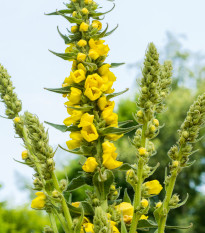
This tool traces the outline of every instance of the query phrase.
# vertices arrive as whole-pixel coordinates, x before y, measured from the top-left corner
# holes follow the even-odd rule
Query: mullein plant
[[[162,126],[157,118],[158,114],[166,110],[165,101],[171,89],[172,63],[166,60],[162,66],[159,62],[159,55],[153,43],[149,44],[145,57],[140,84],[140,94],[137,104],[137,110],[133,117],[136,123],[126,129],[125,125],[131,121],[118,122],[118,116],[114,111],[115,102],[113,98],[122,94],[128,90],[116,93],[113,87],[116,77],[111,69],[119,66],[124,63],[105,63],[109,52],[109,47],[102,38],[110,35],[115,29],[108,31],[108,25],[103,31],[101,21],[105,13],[98,12],[99,6],[92,0],[73,0],[63,9],[47,15],[61,15],[73,25],[69,31],[69,35],[65,35],[58,31],[67,46],[64,53],[51,52],[62,59],[72,62],[72,70],[63,82],[61,88],[47,88],[47,90],[62,94],[66,100],[65,105],[67,109],[68,116],[61,125],[45,122],[63,132],[70,132],[70,139],[66,143],[68,148],[59,147],[69,152],[83,156],[86,160],[82,166],[82,173],[70,181],[65,179],[58,181],[55,172],[55,163],[53,159],[55,152],[49,144],[48,133],[36,115],[26,112],[21,114],[21,102],[16,95],[9,75],[1,64],[0,69],[0,90],[1,98],[6,107],[6,118],[13,119],[15,132],[23,141],[25,149],[22,153],[22,163],[34,169],[34,189],[37,197],[31,202],[31,208],[39,210],[45,210],[50,218],[51,226],[44,227],[44,232],[51,232],[58,233],[58,226],[59,222],[66,233],[134,233],[141,230],[151,231],[156,228],[156,233],[164,233],[166,229],[185,229],[189,227],[171,226],[166,225],[167,218],[170,210],[180,207],[187,201],[188,197],[180,203],[180,197],[174,193],[174,188],[177,177],[184,167],[192,166],[193,162],[189,162],[189,158],[194,152],[193,145],[198,139],[199,131],[204,123],[205,115],[205,94],[199,97],[191,107],[184,122],[179,130],[179,140],[168,152],[171,162],[165,174],[164,190],[165,194],[164,199],[152,205],[151,198],[159,194],[163,188],[159,181],[150,179],[150,177],[160,165],[159,163],[152,167],[148,164],[151,157],[157,154],[153,140],[158,134]],[[134,138],[129,141],[136,149],[136,160],[130,165],[117,160],[117,154],[114,142],[132,130],[136,130]],[[119,199],[120,189],[115,181],[113,170],[118,170],[126,174],[126,180],[133,188],[133,201],[125,189],[123,200]],[[86,200],[79,202],[72,202],[72,192],[84,185],[88,185],[92,188],[86,191],[87,196]]]

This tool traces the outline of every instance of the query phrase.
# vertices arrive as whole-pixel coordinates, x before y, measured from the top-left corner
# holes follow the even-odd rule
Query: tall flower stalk
[[[108,31],[108,24],[104,29],[101,21],[104,15],[112,10],[104,13],[97,11],[101,8],[92,0],[71,0],[64,9],[47,15],[60,15],[73,25],[68,30],[69,34],[65,35],[58,31],[66,45],[65,53],[58,53],[50,51],[55,55],[67,61],[73,62],[71,71],[62,83],[62,88],[47,88],[47,90],[61,94],[66,99],[65,104],[68,115],[61,125],[45,122],[63,132],[70,132],[70,140],[66,141],[67,148],[60,147],[67,152],[84,156],[84,162],[80,174],[70,181],[63,179],[58,181],[55,172],[55,163],[53,158],[55,153],[49,143],[48,133],[36,115],[26,112],[20,114],[22,105],[16,94],[10,77],[4,67],[0,64],[0,96],[6,107],[5,118],[13,119],[15,132],[23,141],[25,149],[22,153],[23,164],[31,167],[34,171],[34,179],[33,183],[37,197],[31,202],[31,208],[39,210],[45,210],[49,215],[51,226],[43,228],[45,233],[58,233],[59,222],[65,233],[135,233],[139,230],[156,229],[156,233],[164,233],[166,228],[166,221],[170,210],[179,207],[185,203],[187,199],[181,203],[177,194],[173,194],[176,180],[179,173],[186,167],[192,165],[189,161],[189,156],[194,153],[193,145],[197,140],[200,129],[204,123],[205,117],[205,94],[199,97],[195,103],[191,106],[186,118],[179,131],[179,141],[167,152],[172,161],[169,167],[170,175],[165,176],[165,189],[166,193],[163,201],[155,202],[154,213],[155,221],[149,220],[149,215],[152,197],[159,194],[163,188],[159,181],[150,179],[151,175],[156,171],[160,164],[153,167],[149,165],[151,157],[157,154],[153,140],[159,133],[161,126],[157,116],[165,110],[165,101],[171,90],[172,63],[166,60],[163,64],[159,64],[159,55],[154,44],[150,43],[146,52],[140,85],[140,94],[137,103],[137,112],[133,115],[135,122],[131,127],[125,128],[126,124],[133,121],[118,122],[118,116],[114,111],[115,103],[113,98],[122,94],[128,90],[115,93],[113,85],[117,78],[111,70],[124,63],[106,63],[106,59],[109,53],[109,47],[102,38],[110,35],[115,29]],[[136,149],[136,160],[130,165],[117,160],[117,154],[114,142],[132,130],[136,130],[135,136],[130,142]],[[123,202],[119,197],[121,187],[115,182],[114,169],[126,173],[126,181],[133,187],[133,199],[128,194],[125,188]],[[91,189],[86,191],[87,198],[80,202],[72,202],[72,192],[84,185],[89,185]],[[189,227],[177,227],[186,230]],[[176,227],[168,226],[170,230]]]

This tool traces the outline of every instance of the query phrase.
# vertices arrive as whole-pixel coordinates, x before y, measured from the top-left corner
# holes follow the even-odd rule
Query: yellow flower
[[[82,169],[86,172],[94,172],[95,170],[98,165],[98,164],[95,158],[93,157],[88,157],[86,161],[82,167]]]
[[[73,110],[72,113],[72,115],[64,120],[63,123],[67,126],[71,126],[69,125],[74,124],[81,119],[82,113],[83,115],[82,111],[77,110]]]
[[[77,58],[77,60],[81,62],[81,61],[85,61],[86,57],[86,54],[82,53],[78,53]]]
[[[77,88],[73,87],[71,87],[71,91],[68,98],[69,98],[70,101],[74,104],[78,104],[79,103],[81,99],[82,91]]]
[[[115,141],[124,136],[124,134],[116,135],[118,134],[108,134],[107,136],[106,134],[106,139],[110,140],[111,141]]]
[[[102,40],[98,40],[90,39],[89,42],[90,48],[95,50],[99,55],[100,56],[107,56],[108,52],[109,52],[109,48],[108,45],[106,45],[102,44],[106,41]]]
[[[86,96],[92,101],[94,101],[100,97],[102,93],[100,89],[95,87],[90,87],[88,86],[85,91],[84,94]]]
[[[78,26],[76,25],[71,27],[71,32],[74,33],[78,31]]]
[[[82,22],[80,26],[80,30],[81,32],[85,32],[88,31],[89,25],[87,23],[83,22]]]
[[[76,44],[80,47],[85,47],[87,45],[87,41],[82,39]]]
[[[74,105],[71,101],[67,101],[66,103],[65,101],[65,106],[66,104],[68,114],[72,115],[72,114],[74,110],[74,109],[68,107],[73,107]],[[76,106],[75,105],[75,107],[76,107]]]
[[[80,206],[80,202],[73,202],[72,205],[73,206],[77,208]]]
[[[101,22],[97,20],[93,20],[92,22],[92,26],[93,28],[97,28],[99,30],[103,29],[102,28],[102,23]]]
[[[14,123],[19,123],[20,121],[20,117],[15,117],[14,119]]]
[[[98,59],[100,55],[99,54],[96,50],[92,49],[90,49],[89,52],[89,57],[94,60]]]
[[[112,143],[108,141],[107,141],[102,144],[103,150],[103,164],[106,168],[110,169],[114,169],[121,166],[123,163],[119,161],[116,160],[117,157],[116,148],[113,143]]]
[[[86,75],[87,70],[86,72],[86,70],[85,66],[81,63],[78,64],[78,69],[80,69],[84,71]]]
[[[78,131],[74,132],[71,132],[70,134],[70,138],[73,139],[66,142],[68,148],[71,150],[75,149],[80,147],[81,142],[83,138],[80,132]]]
[[[158,195],[161,191],[163,188],[159,182],[158,180],[151,180],[153,181],[149,181],[144,184],[145,187],[147,188],[148,194],[153,195]]]
[[[110,107],[107,107],[103,110],[102,115],[101,115],[104,120],[105,120],[108,125],[117,125],[118,123],[118,115],[115,113],[113,113],[113,106],[108,106]]]
[[[26,150],[22,152],[22,159],[25,160],[28,158],[28,151]]]
[[[83,224],[83,226],[81,228],[81,232],[79,233],[85,233],[83,232],[90,233],[94,233],[94,225],[91,223],[87,223]]]
[[[75,46],[74,47],[74,43],[73,45],[72,43],[67,45],[70,46],[65,49],[65,53],[71,53],[73,50]]]
[[[69,85],[73,84],[73,78],[72,80],[71,76],[67,77],[66,77],[64,81],[64,83],[68,84]]]
[[[140,218],[140,220],[147,220],[148,218],[148,216],[142,215]]]
[[[81,10],[84,15],[85,15],[89,14],[89,12],[87,8],[84,8]]]
[[[91,125],[85,126],[83,127],[81,131],[81,133],[84,139],[89,142],[93,141],[97,139],[98,139],[99,136],[97,132],[96,128],[94,124],[89,124]]]
[[[85,80],[86,76],[85,78],[85,74],[84,70],[80,69],[78,70],[77,70],[73,72],[71,72],[71,75],[70,75],[72,79],[75,83],[79,83],[84,80]]]
[[[99,99],[97,105],[98,103],[98,107],[99,107],[101,111],[105,109],[106,108],[111,106],[112,110],[113,111],[115,104],[115,102],[113,101],[107,101],[106,96],[104,96]]]
[[[156,127],[160,126],[159,125],[159,121],[156,119],[154,119],[153,122]]]
[[[78,61],[74,60],[72,65],[72,69],[73,71],[76,70],[77,66],[77,62]]]
[[[112,221],[109,221],[111,225],[113,233],[120,233],[118,229],[115,225],[116,225],[116,222]]]
[[[141,202],[142,207],[145,208],[147,207],[149,203],[147,199],[142,199]]]
[[[98,70],[98,71],[101,76],[106,75],[109,71],[109,69],[111,65],[109,64],[105,64],[101,66]]]
[[[35,193],[37,197],[36,198],[32,200],[31,207],[32,208],[39,209],[43,209],[46,203],[46,195],[42,192],[37,192]]]
[[[87,113],[83,114],[83,115],[81,119],[80,124],[79,123],[78,127],[83,127],[88,126],[92,124],[93,124],[94,116],[95,115],[91,115]]]
[[[93,0],[84,0],[84,3],[87,4],[92,4]]]
[[[85,83],[85,88],[90,87],[95,87],[100,89],[102,85],[103,81],[101,77],[96,73],[95,73],[91,75],[88,75],[88,76]]]
[[[134,208],[130,203],[126,202],[123,202],[118,205],[114,207],[116,208],[116,209],[119,213],[120,215],[122,212],[124,222],[127,223],[131,222],[133,216]]]

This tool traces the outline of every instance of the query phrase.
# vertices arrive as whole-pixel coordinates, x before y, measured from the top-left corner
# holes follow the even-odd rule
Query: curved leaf
[[[50,52],[59,57],[65,60],[73,59],[77,56],[76,55],[75,53],[57,53],[50,50],[49,49]]]
[[[59,15],[59,13],[64,14],[70,14],[74,11],[73,10],[66,9],[60,10],[58,11],[57,9],[55,12],[44,14],[49,16],[52,15]],[[57,12],[58,12],[58,13],[57,14]]]
[[[79,128],[76,126],[72,126],[68,127],[65,125],[60,125],[52,123],[45,121],[45,123],[57,129],[62,132],[66,132],[69,131],[73,132],[74,131],[79,131]]]
[[[113,134],[121,135],[119,134],[125,134],[130,132],[134,130],[138,127],[139,127],[137,124],[136,126],[132,126],[127,128],[123,128],[109,127],[103,129],[98,132],[102,135]]]
[[[65,44],[67,44],[71,43],[71,42],[68,36],[64,35],[60,32],[59,28],[57,25],[57,30],[62,39],[64,40]]]
[[[111,67],[109,68],[115,68],[125,64],[126,63],[111,63]]]
[[[116,93],[114,93],[107,95],[106,99],[107,97],[107,100],[111,100],[110,99],[123,94],[129,90],[129,88],[124,89],[126,90]]]

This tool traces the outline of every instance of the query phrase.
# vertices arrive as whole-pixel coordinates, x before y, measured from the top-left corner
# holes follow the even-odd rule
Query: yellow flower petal
[[[98,163],[97,163],[95,158],[93,157],[89,157],[86,161],[82,167],[82,169],[86,172],[94,172],[96,168],[98,165]]]
[[[99,135],[98,134],[95,126],[93,125],[95,124],[91,124],[82,128],[81,133],[84,139],[89,142],[93,141],[97,139],[98,139]]]

